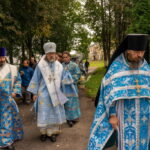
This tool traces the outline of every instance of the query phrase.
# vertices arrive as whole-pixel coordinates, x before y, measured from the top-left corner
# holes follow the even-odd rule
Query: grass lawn
[[[104,62],[102,61],[91,61],[90,63],[90,67],[104,67]]]
[[[95,64],[95,68],[97,64],[99,68],[92,74],[91,73],[91,77],[85,84],[85,86],[87,90],[87,95],[93,98],[95,98],[97,92],[100,85],[102,79],[104,75],[106,69],[104,68],[104,64],[101,62],[102,63],[98,62],[92,62],[93,68]]]

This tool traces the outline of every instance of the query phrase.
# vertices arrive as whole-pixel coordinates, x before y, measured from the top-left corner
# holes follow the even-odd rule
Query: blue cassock
[[[1,80],[0,78],[0,148],[9,146],[10,145],[16,140],[22,139],[23,135],[23,128],[21,119],[18,112],[18,108],[16,103],[14,99],[12,98],[11,94],[14,93],[21,95],[21,79],[19,73],[15,78],[13,87],[12,89],[12,84],[11,73],[9,73]]]
[[[66,122],[66,118],[65,114],[64,107],[63,105],[58,105],[55,107],[53,106],[52,101],[50,96],[46,85],[40,69],[37,64],[37,66],[35,70],[34,74],[29,85],[28,90],[29,91],[34,94],[39,96],[35,102],[35,108],[37,115],[37,126],[40,127],[46,127],[50,125],[62,124],[62,123]],[[54,72],[55,69],[54,64],[49,63],[49,67],[50,67],[52,72]]]
[[[88,150],[102,150],[106,144],[110,137],[114,131],[109,121],[109,117],[114,114],[118,116],[119,121],[119,125],[117,130],[118,138],[118,150],[150,150],[150,68],[145,59],[142,65],[137,69],[132,69],[131,70],[122,53],[112,64],[109,69],[102,81],[98,106],[96,110],[95,116],[91,128],[90,137],[88,145]]]
[[[65,85],[65,88],[64,86],[63,91],[69,100],[64,106],[65,106],[66,119],[69,120],[74,120],[79,118],[81,114],[80,112],[79,99],[77,94],[75,93],[78,93],[77,83],[79,79],[81,74],[80,71],[80,70],[77,64],[71,61],[67,64],[64,63],[62,64],[64,68],[64,72],[66,71],[70,73],[73,80],[73,84],[71,83],[70,82],[70,86]],[[75,89],[74,92],[70,90],[72,89],[70,88],[71,84],[73,85]],[[69,77],[68,80],[69,82]]]

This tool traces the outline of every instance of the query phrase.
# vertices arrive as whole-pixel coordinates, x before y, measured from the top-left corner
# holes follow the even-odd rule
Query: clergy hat
[[[130,50],[141,51],[145,51],[147,49],[148,39],[148,35],[146,34],[128,34],[125,40],[126,40],[127,44],[126,47],[127,45],[126,49]]]
[[[6,48],[0,47],[0,56],[6,56]]]
[[[118,47],[112,56],[110,60],[109,64],[107,68],[108,71],[109,67],[112,63],[119,55],[123,53],[127,50],[141,51],[145,51],[145,56],[144,56],[147,61],[149,62],[149,51],[148,44],[149,46],[148,35],[146,34],[128,34]]]
[[[43,48],[45,52],[45,54],[49,53],[56,52],[56,44],[53,42],[48,42],[44,44]]]

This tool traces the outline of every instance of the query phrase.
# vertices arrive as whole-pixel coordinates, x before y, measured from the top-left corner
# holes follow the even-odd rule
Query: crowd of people
[[[66,51],[62,53],[56,53],[56,44],[52,42],[46,42],[43,47],[45,53],[37,64],[34,57],[30,60],[24,60],[23,65],[18,71],[16,66],[6,63],[6,48],[0,48],[0,148],[11,150],[15,149],[13,144],[15,141],[23,138],[23,128],[17,105],[14,99],[17,95],[23,96],[23,103],[30,103],[31,98],[33,99],[35,112],[36,112],[37,124],[41,134],[40,139],[43,143],[48,137],[52,142],[56,142],[58,136],[61,132],[61,125],[67,121],[69,127],[74,126],[79,120],[81,116],[77,83],[81,75],[83,64],[81,61],[80,68],[76,63],[71,61],[70,53]],[[150,150],[150,67],[147,61],[149,62],[148,35],[144,34],[128,34],[113,55],[108,66],[100,87],[98,91],[95,103],[96,111],[94,119],[92,124],[88,146],[87,145],[88,150],[103,150],[115,144],[118,150]],[[84,65],[87,72],[89,64],[87,60]]]
[[[76,63],[71,61],[71,57],[70,53],[66,51],[62,53],[56,53],[56,44],[52,42],[46,42],[43,47],[45,53],[42,57],[38,64],[33,56],[30,60],[24,59],[21,67],[17,70],[16,66],[6,63],[6,48],[0,48],[0,106],[0,115],[1,119],[0,126],[0,148],[11,150],[15,150],[14,143],[15,141],[23,138],[23,130],[22,126],[23,124],[20,117],[17,105],[14,99],[17,95],[21,96],[24,104],[30,104],[33,100],[34,104],[34,109],[36,113],[37,122],[37,126],[39,129],[41,134],[40,139],[43,143],[48,137],[52,142],[56,142],[58,136],[61,132],[61,125],[67,121],[69,127],[73,126],[78,122],[81,115],[80,108],[78,90],[77,84],[81,75],[81,72],[79,67]]]

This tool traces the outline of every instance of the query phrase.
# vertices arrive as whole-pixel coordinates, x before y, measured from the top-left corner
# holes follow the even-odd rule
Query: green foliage
[[[2,1],[1,5],[0,6],[0,43],[1,41],[0,45],[2,46],[3,45],[9,45],[9,41],[11,41],[11,42],[16,40],[16,38],[15,37],[21,34],[20,33],[20,32],[18,28],[18,25],[15,19],[10,15],[9,11],[6,11],[9,9],[10,3],[7,3],[10,1]]]
[[[116,48],[125,35],[126,33],[126,31],[131,22],[131,20],[132,8],[131,10],[132,5],[131,0],[87,0],[86,3],[85,7],[86,9],[86,18],[88,23],[90,27],[94,32],[94,41],[99,42],[99,43],[103,49],[104,55],[105,65],[110,59],[110,53],[111,49],[116,49]]]
[[[141,33],[150,34],[150,18],[149,20],[150,16],[150,2],[149,0],[135,1],[133,0],[134,5],[133,12],[133,21],[128,30],[129,33]]]
[[[43,54],[43,44],[49,40],[54,41],[57,45],[57,51],[61,52],[67,50],[76,50],[84,53],[84,57],[87,58],[88,56],[88,47],[91,41],[99,42],[104,51],[104,57],[105,61],[108,61],[110,57],[110,49],[115,48],[122,39],[126,33],[146,33],[150,34],[150,0],[144,0],[141,1],[137,0],[86,0],[85,5],[78,0],[34,0],[22,0],[18,1],[14,0],[0,0],[0,46],[6,46],[11,59],[11,61],[13,56],[25,57],[29,57],[36,54]],[[89,32],[89,28],[94,31],[92,35]]]
[[[75,41],[73,49],[80,52],[84,54],[84,58],[88,58],[88,52],[89,54],[88,48],[91,42],[91,38],[89,36],[89,32],[85,28],[81,26],[80,28],[79,26],[76,32],[75,34],[74,32],[74,40],[75,38],[74,42]]]
[[[83,13],[83,8],[80,2],[71,0],[72,1],[64,0],[55,0],[57,1],[49,0],[22,0],[18,1],[14,0],[0,0],[0,38],[1,46],[6,46],[9,51],[11,55],[11,59],[16,54],[20,55],[23,57],[29,57],[37,53],[42,54],[43,52],[43,44],[49,40],[54,41],[57,45],[57,51],[61,51],[61,52],[66,50],[77,49],[82,52],[86,51],[89,44],[88,33],[82,26],[84,24]],[[76,46],[74,42],[78,38],[80,42]]]
[[[80,2],[76,1],[69,1],[68,4],[68,8],[58,21],[53,25],[54,33],[51,37],[50,39],[56,42],[57,44],[58,51],[62,51],[60,52],[67,50],[69,51],[73,49],[81,52],[85,52],[86,55],[87,53],[87,49],[89,44],[90,44],[87,30],[83,27],[84,23],[84,19],[83,14],[84,14],[82,6]]]

